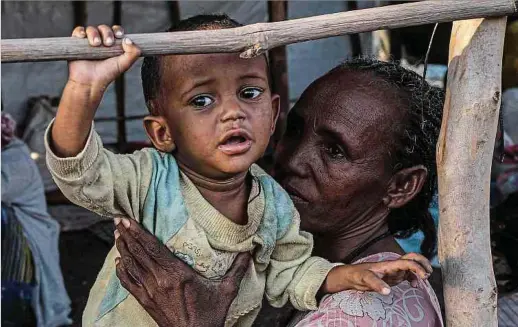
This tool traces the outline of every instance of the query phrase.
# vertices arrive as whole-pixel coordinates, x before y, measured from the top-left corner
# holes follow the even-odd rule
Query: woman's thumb
[[[248,251],[243,253],[239,253],[234,261],[232,267],[227,274],[234,277],[235,279],[240,280],[242,279],[249,265],[251,257],[251,255]]]

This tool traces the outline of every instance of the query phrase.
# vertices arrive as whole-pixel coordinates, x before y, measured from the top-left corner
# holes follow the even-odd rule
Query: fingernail
[[[95,37],[93,41],[94,43],[95,44],[100,44],[101,41],[99,37]]]
[[[120,235],[120,232],[117,230],[115,230],[114,233],[115,239],[118,239]]]
[[[115,264],[117,265],[120,261],[120,257],[116,257],[115,260]]]
[[[385,287],[385,288],[382,289],[382,294],[385,295],[389,295],[390,293],[390,288]]]
[[[80,31],[79,34],[79,35],[84,37],[86,34],[84,31]]]
[[[113,43],[113,39],[110,37],[109,36],[106,40],[106,44],[109,45],[111,45]]]
[[[130,45],[134,43],[129,39],[129,38],[125,38],[124,41],[127,45]]]
[[[115,34],[116,36],[120,37],[124,34],[120,31],[116,31]]]
[[[130,226],[130,221],[127,219],[122,219],[122,223],[125,228],[129,228]]]
[[[116,226],[121,222],[121,218],[117,218],[119,217],[115,218],[114,219],[114,223]]]

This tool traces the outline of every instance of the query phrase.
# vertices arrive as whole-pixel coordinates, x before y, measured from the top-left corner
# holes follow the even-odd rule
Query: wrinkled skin
[[[402,118],[397,92],[368,73],[343,73],[327,75],[316,81],[306,90],[290,113],[287,131],[277,148],[273,175],[290,194],[301,215],[301,228],[314,234],[315,244],[314,254],[335,262],[344,260],[357,246],[386,233],[388,229],[386,220],[391,208],[402,207],[419,193],[427,170],[417,167],[395,173],[391,169],[389,157],[391,126],[399,122]],[[254,323],[258,326],[272,326],[280,321],[284,324],[289,321],[290,311],[288,307],[272,312],[268,306],[264,306],[263,312]],[[392,236],[387,236],[362,251],[355,259],[379,252],[387,251],[405,254]],[[162,314],[182,315],[182,310],[195,310],[191,308],[177,307],[166,301],[160,303],[156,301],[142,304],[152,316],[153,306],[162,305]],[[172,296],[156,288],[153,284],[145,282],[145,288],[162,293],[163,297]],[[228,308],[231,301],[219,295],[218,302],[220,307]],[[192,271],[190,276],[182,276],[188,280],[203,278]],[[201,315],[195,325],[204,326],[208,323]],[[151,275],[162,268],[153,266],[147,274]],[[276,321],[264,321],[265,316],[274,316]],[[421,260],[410,254],[404,259]],[[222,312],[214,305],[209,308],[214,311]],[[396,281],[406,277],[402,272]],[[179,287],[170,292],[185,291]],[[136,298],[141,296],[129,289]],[[122,258],[132,255],[120,253]],[[138,262],[152,259],[134,259]],[[394,280],[384,280],[394,285]],[[195,293],[204,292],[201,287]],[[194,296],[185,292],[185,297]]]
[[[240,282],[252,257],[249,253],[242,253],[238,255],[232,267],[222,279],[216,280],[209,280],[193,272],[190,267],[171,253],[169,249],[141,227],[134,220],[125,220],[117,225],[117,236],[116,245],[121,257],[116,260],[116,273],[122,284],[139,302],[160,326],[188,327],[223,326],[229,306],[237,294]]]

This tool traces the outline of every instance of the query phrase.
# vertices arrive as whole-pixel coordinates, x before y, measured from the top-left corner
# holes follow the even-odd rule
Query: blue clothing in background
[[[420,249],[422,241],[424,240],[424,235],[422,231],[418,231],[412,235],[408,238],[404,239],[396,239],[398,243],[406,253],[410,252],[421,253]],[[435,195],[430,206],[429,210],[434,220],[436,228],[438,228],[439,211],[438,204],[438,197],[439,196]],[[432,258],[431,262],[434,267],[439,267],[437,255]]]

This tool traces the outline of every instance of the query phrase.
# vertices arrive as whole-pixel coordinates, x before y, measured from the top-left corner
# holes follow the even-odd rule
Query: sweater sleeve
[[[138,151],[130,155],[115,154],[103,148],[103,144],[99,136],[92,127],[84,149],[75,157],[60,158],[52,151],[50,130],[51,132],[52,122],[45,133],[46,158],[49,170],[58,186],[63,193],[71,202],[104,216],[112,218],[122,216],[140,220],[141,210],[150,184],[152,173],[152,158],[149,150]]]
[[[311,257],[313,245],[312,235],[299,229],[300,221],[298,212],[294,209],[294,217],[287,231],[282,238],[278,240],[272,254],[266,277],[266,297],[270,304],[275,307],[282,307],[289,300],[297,310],[316,310],[318,306],[316,295],[332,267],[340,264],[333,264],[322,258],[318,257]]]

